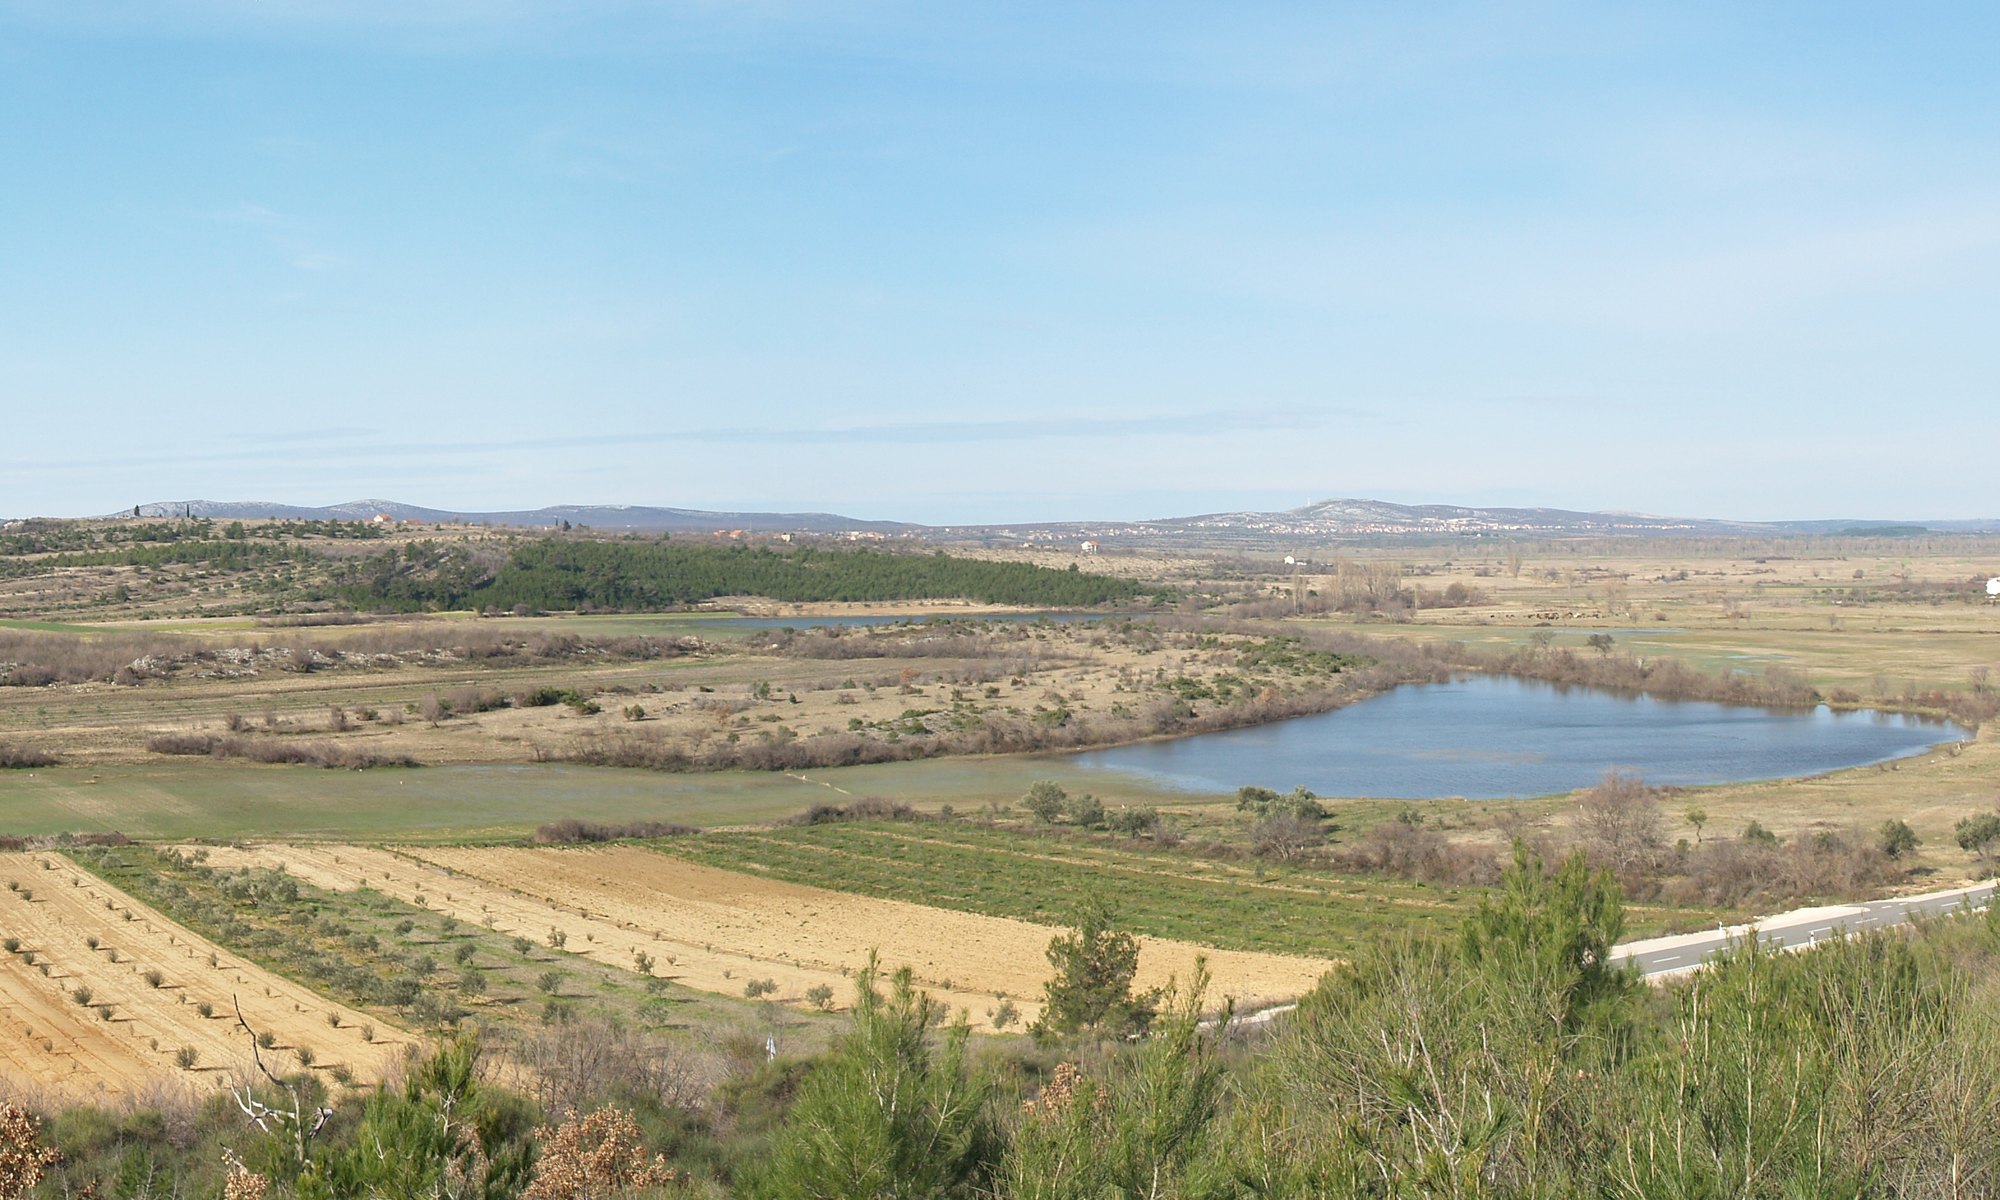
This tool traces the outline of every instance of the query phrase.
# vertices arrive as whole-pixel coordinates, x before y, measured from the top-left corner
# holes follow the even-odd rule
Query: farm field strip
[[[373,887],[458,917],[541,939],[552,927],[564,934],[567,951],[631,970],[636,951],[657,959],[656,972],[686,987],[736,995],[750,979],[777,981],[779,1001],[799,1002],[808,987],[827,985],[844,1005],[851,985],[846,978],[876,949],[886,969],[909,964],[925,986],[978,1021],[1002,994],[1013,999],[1024,1019],[1033,1019],[1048,968],[1044,951],[1052,930],[1042,925],[835,892],[700,865],[639,847],[564,849],[414,847],[384,850],[312,845],[211,852],[215,865],[283,866],[301,879],[329,888]],[[1141,948],[1140,984],[1164,983],[1169,975],[1187,979],[1197,953],[1208,957],[1216,995],[1231,994],[1250,1004],[1291,998],[1312,987],[1329,962],[1207,948],[1146,937]]]
[[[1167,876],[1199,883],[1238,886],[1264,892],[1347,899],[1381,898],[1381,879],[1365,880],[1305,872],[1258,877],[1258,862],[1247,865],[1092,846],[1079,847],[1066,854],[1033,853],[1021,849],[988,845],[976,847],[982,855],[1001,855],[1041,862],[1108,870],[1135,877]],[[964,849],[969,844],[941,837],[924,837],[870,829],[867,836],[919,845]],[[1422,909],[1454,908],[1450,902],[1401,894],[1394,897],[1396,903]],[[1364,884],[1375,884],[1377,891],[1362,890]]]
[[[1379,884],[1364,897],[1353,897],[1350,882],[1300,873],[1264,881],[1194,874],[1191,864],[1174,869],[1148,868],[1143,856],[1111,852],[1070,860],[1017,849],[1021,836],[911,839],[906,835],[858,824],[751,833],[714,833],[676,843],[674,852],[705,864],[868,895],[1044,923],[1059,922],[1069,906],[1093,884],[1118,905],[1123,926],[1143,934],[1242,951],[1327,958],[1347,953],[1371,932],[1423,922],[1454,921],[1471,903],[1450,890],[1397,883]]]
[[[265,970],[199,936],[53,852],[0,852],[0,877],[21,886],[0,898],[0,933],[20,940],[19,950],[0,957],[0,1076],[69,1091],[123,1090],[180,1069],[175,1056],[184,1047],[198,1055],[191,1078],[216,1085],[251,1067],[248,1037],[236,1024],[235,1004],[254,1029],[276,1035],[275,1053],[290,1060],[299,1047],[310,1047],[319,1072],[345,1065],[358,1079],[373,1081],[405,1042],[397,1031],[379,1028],[379,1019],[341,1005]],[[146,977],[152,970],[162,975],[157,988]],[[364,1040],[363,1027],[372,1027],[373,1040]],[[204,1017],[197,1006],[206,1003],[212,1014]]]
[[[559,850],[426,848],[424,859],[568,902],[607,908],[612,916],[634,923],[681,918],[676,937],[724,936],[752,953],[858,969],[874,949],[888,968],[909,964],[925,982],[941,988],[954,1005],[968,1006],[998,993],[1033,998],[1050,973],[1045,952],[1052,931],[1044,925],[833,891],[701,866],[678,857],[669,849],[616,848]],[[1138,987],[1164,984],[1170,976],[1189,979],[1197,956],[1207,956],[1216,995],[1234,995],[1247,1003],[1293,998],[1312,987],[1332,964],[1326,960],[1209,948],[1169,939],[1141,938]]]
[[[841,968],[857,969],[862,963],[830,961],[810,954],[801,940],[766,931],[727,906],[699,902],[652,885],[638,889],[638,900],[629,902],[592,885],[576,887],[564,882],[554,857],[562,851],[518,851],[535,857],[519,867],[495,871],[503,851],[415,847],[378,849],[347,845],[260,845],[247,850],[213,849],[210,862],[219,867],[279,867],[313,885],[342,892],[364,885],[441,914],[519,936],[547,945],[552,932],[561,936],[563,952],[629,971],[637,971],[637,953],[655,959],[654,974],[686,988],[740,997],[747,982],[768,979],[777,984],[774,1000],[802,1004],[808,989],[827,985],[843,1008],[852,988]],[[991,993],[941,987],[946,977],[911,963],[940,996],[978,1016],[997,1002]],[[674,861],[635,850],[647,856],[648,866]],[[1018,1001],[1016,1006],[1032,1016],[1039,1006]]]

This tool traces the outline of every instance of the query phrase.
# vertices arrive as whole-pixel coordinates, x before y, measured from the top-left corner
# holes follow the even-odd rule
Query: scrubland
[[[1993,924],[1970,915],[1793,956],[1748,953],[1657,991],[1601,970],[1609,943],[1831,899],[1930,889],[1992,872],[2000,837],[1966,839],[1998,797],[1988,545],[1983,539],[1308,547],[1300,571],[1255,556],[1113,555],[1093,564],[1169,600],[1079,623],[1001,621],[951,601],[861,609],[940,618],[920,625],[813,631],[813,617],[856,606],[729,596],[698,612],[368,613],[329,597],[383,546],[310,532],[212,560],[178,543],[99,542],[24,554],[0,601],[0,790],[12,893],[0,896],[8,1083],[72,1157],[41,1194],[166,1195],[258,1187],[308,1197],[367,1194],[359,1148],[463,1103],[485,1140],[430,1144],[432,1179],[512,1200],[529,1176],[494,1174],[530,1145],[557,1157],[604,1107],[635,1114],[630,1145],[666,1155],[676,1179],[638,1171],[590,1185],[612,1193],[790,1195],[784,1179],[833,1179],[825,1147],[873,1136],[938,1195],[1182,1195],[1993,1195]],[[1732,703],[1875,707],[1959,720],[1971,737],[1892,764],[1810,778],[1676,790],[1616,776],[1579,793],[1517,802],[1180,793],[1070,772],[1044,752],[1281,719],[1470,670]],[[1134,937],[1133,986],[1178,985],[1146,1039],[1083,1029],[1028,1039],[1056,966],[1046,950],[1095,901]],[[255,1030],[282,1080],[334,1115],[304,1159],[248,1124],[218,1084],[245,1085]],[[910,1149],[852,1081],[885,1069],[958,1142],[950,1155]],[[426,531],[440,562],[485,570],[511,552],[488,531]],[[1216,1026],[1226,1000],[1301,1007],[1268,1023]],[[124,828],[155,840],[138,846],[49,834]]]

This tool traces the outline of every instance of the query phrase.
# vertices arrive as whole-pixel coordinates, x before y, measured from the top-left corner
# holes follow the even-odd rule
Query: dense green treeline
[[[333,1109],[319,1137],[259,1133],[221,1102],[177,1123],[140,1113],[113,1119],[86,1107],[53,1114],[48,1132],[70,1162],[38,1195],[192,1196],[494,1200],[630,1195],[897,1200],[1220,1200],[1346,1198],[1967,1198],[2000,1195],[2000,915],[1968,913],[1783,954],[1742,946],[1705,970],[1657,989],[1605,963],[1623,920],[1616,883],[1574,856],[1551,871],[1521,853],[1503,885],[1455,937],[1405,933],[1376,939],[1280,1020],[1260,1027],[1211,1017],[1218,1005],[1198,977],[1161,996],[1144,1038],[1071,1035],[978,1044],[904,972],[860,974],[847,1031],[824,1054],[745,1063],[701,1097],[630,1086],[572,1095],[559,1112],[485,1081],[468,1041],[451,1042],[375,1096],[333,1095],[304,1072],[305,1100]]]
[[[400,548],[392,547],[370,557],[334,568],[330,592],[356,608],[379,611],[416,611],[464,608],[475,590],[492,580],[495,563],[471,553],[465,546],[421,540]]]
[[[1084,607],[1131,599],[1138,590],[1132,583],[1103,575],[1014,563],[987,562],[948,556],[805,548],[782,553],[768,548],[625,544],[551,539],[522,544],[489,575],[467,556],[448,563],[430,563],[410,554],[385,553],[353,565],[336,591],[356,607],[393,609],[487,607],[506,609],[656,611],[729,595],[753,595],[794,602],[838,602],[960,598],[1002,605]]]

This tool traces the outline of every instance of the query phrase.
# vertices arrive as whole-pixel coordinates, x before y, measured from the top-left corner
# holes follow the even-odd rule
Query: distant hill
[[[137,515],[144,517],[190,516],[223,519],[367,520],[381,513],[398,520],[414,519],[429,523],[457,521],[539,528],[569,523],[609,531],[672,531],[742,529],[760,532],[832,533],[856,531],[888,534],[919,531],[924,527],[900,522],[868,521],[827,513],[718,512],[639,506],[555,506],[534,510],[502,512],[472,512],[439,510],[384,500],[364,500],[322,507],[305,507],[267,502],[222,502],[197,500],[139,504]],[[130,509],[110,516],[132,516]]]
[[[1476,507],[1401,504],[1338,497],[1279,512],[1226,512],[1138,522],[1060,522],[953,528],[949,533],[993,544],[1014,541],[1096,539],[1107,544],[1152,544],[1269,545],[1325,538],[1661,536],[1735,537],[1836,536],[1914,536],[1926,533],[2000,532],[2000,519],[1916,522],[1854,519],[1783,522],[1757,522],[1671,517],[1625,512],[1588,512],[1548,508]]]
[[[138,514],[147,517],[195,516],[222,519],[367,520],[380,512],[401,521],[489,523],[535,529],[570,524],[617,532],[669,532],[731,530],[770,533],[865,533],[997,545],[1034,541],[1100,540],[1110,544],[1282,545],[1294,540],[1327,538],[1661,536],[1751,537],[1820,536],[1910,537],[1931,533],[2000,533],[2000,520],[1933,520],[1839,519],[1757,522],[1541,508],[1405,505],[1375,500],[1335,498],[1280,512],[1225,512],[1155,520],[1107,522],[1077,521],[935,527],[903,522],[863,520],[830,513],[722,512],[646,506],[553,506],[534,510],[491,512],[437,510],[385,500],[364,500],[318,508],[263,502],[186,501],[140,504]]]

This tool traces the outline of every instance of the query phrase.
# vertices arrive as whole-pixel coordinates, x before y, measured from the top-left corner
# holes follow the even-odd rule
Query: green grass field
[[[721,832],[658,843],[662,851],[709,865],[813,886],[981,914],[1057,924],[1088,889],[1116,902],[1122,926],[1138,933],[1232,949],[1341,957],[1374,935],[1419,928],[1455,929],[1485,889],[1439,887],[1378,877],[1365,878],[1233,861],[1213,861],[1178,852],[1135,849],[1098,839],[1052,836],[959,822],[856,822],[745,832]],[[1713,912],[1644,907],[1631,911],[1635,936],[1662,928],[1712,924]]]
[[[992,757],[947,759],[812,771],[803,777],[767,772],[681,774],[557,765],[463,766],[345,771],[192,758],[97,770],[67,767],[0,772],[0,833],[27,835],[116,830],[134,838],[240,837],[439,841],[521,836],[547,821],[570,816],[595,821],[670,820],[704,827],[760,823],[798,813],[813,804],[878,795],[933,809],[947,803],[963,809],[1016,801],[1036,779],[1055,778],[1080,790],[1093,790],[1113,804],[1214,802],[1222,798],[1153,791],[1141,783],[1076,770],[1049,758]]]
[[[780,776],[743,775],[690,777],[608,769],[537,766],[455,767],[351,772],[194,759],[132,768],[13,771],[0,773],[0,830],[19,835],[116,830],[136,838],[245,837],[415,841],[520,836],[543,822],[567,816],[596,820],[661,819],[706,825],[769,820],[801,809],[824,791]]]

